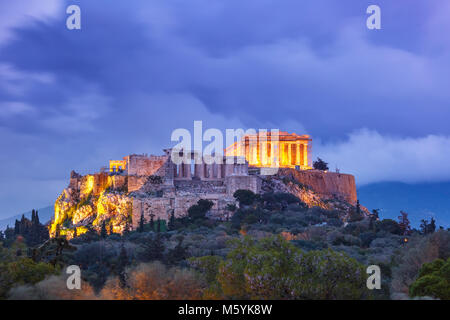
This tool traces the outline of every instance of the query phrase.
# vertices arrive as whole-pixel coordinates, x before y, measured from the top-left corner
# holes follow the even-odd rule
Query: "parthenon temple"
[[[299,170],[306,170],[311,169],[309,162],[311,150],[311,139],[309,135],[299,135],[282,131],[273,133],[269,132],[254,134],[247,134],[224,150],[224,155],[217,155],[222,161],[205,162],[205,156],[200,156],[201,161],[197,161],[199,153],[191,151],[183,153],[184,162],[175,164],[171,156],[172,149],[166,149],[164,155],[159,156],[149,155],[129,155],[120,160],[111,160],[108,168],[110,172],[125,172],[129,175],[136,175],[140,176],[160,174],[168,179],[183,180],[197,179],[202,180],[210,180],[223,179],[229,176],[245,176],[249,174],[249,168],[291,168]],[[228,162],[231,158],[234,161]]]
[[[269,132],[263,135],[257,134],[245,135],[240,141],[235,143],[228,147],[225,151],[226,156],[244,156],[249,166],[260,167],[270,167],[299,168],[303,170],[311,169],[308,156],[311,152],[311,139],[309,135],[300,135],[281,131],[276,134]]]

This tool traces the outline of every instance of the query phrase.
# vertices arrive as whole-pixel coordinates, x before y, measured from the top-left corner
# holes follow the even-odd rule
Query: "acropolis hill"
[[[137,228],[142,214],[147,222],[150,218],[168,220],[171,213],[176,217],[186,216],[189,208],[201,199],[209,199],[215,204],[208,214],[211,219],[228,220],[232,214],[228,205],[237,205],[233,193],[240,189],[247,189],[259,194],[267,192],[286,192],[294,194],[308,206],[317,206],[330,209],[339,208],[348,211],[357,201],[355,182],[353,175],[315,170],[310,166],[311,140],[309,136],[281,132],[275,147],[271,141],[260,141],[253,136],[246,136],[242,143],[232,145],[225,150],[222,163],[208,164],[204,161],[198,162],[192,161],[198,156],[194,151],[183,155],[193,162],[177,164],[172,160],[172,149],[165,149],[162,155],[129,155],[120,160],[111,160],[108,167],[97,173],[82,176],[72,171],[69,184],[55,202],[55,214],[50,231],[51,236],[58,234],[71,238],[86,232],[91,228],[99,230],[104,221],[108,229],[116,233]],[[275,169],[276,174],[266,175],[268,169]],[[233,156],[233,161],[226,160]]]

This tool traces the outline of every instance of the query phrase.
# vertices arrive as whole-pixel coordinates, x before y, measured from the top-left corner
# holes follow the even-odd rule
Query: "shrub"
[[[289,205],[296,204],[300,204],[301,202],[297,197],[292,194],[288,193],[276,192],[277,193],[270,192],[272,193],[266,193],[261,196],[261,200],[263,203],[265,208],[269,210],[285,210]]]
[[[281,237],[272,237],[258,241],[248,238],[234,243],[234,248],[228,255],[226,260],[219,266],[218,280],[225,296],[240,299],[358,299],[365,297],[365,276],[363,266],[353,259],[342,253],[335,252],[331,250],[313,251],[306,253],[292,245]]]
[[[402,234],[402,230],[398,223],[395,221],[391,219],[384,219],[381,221],[377,221],[376,223],[376,227],[377,231],[385,231],[394,234],[400,235]]]
[[[86,300],[97,299],[92,288],[89,284],[82,280],[81,285],[81,290],[67,290],[67,274],[62,274],[58,276],[53,275],[33,285],[24,285],[12,288],[10,292],[9,299],[16,300]]]
[[[28,258],[19,258],[21,259],[7,263],[0,263],[0,298],[5,298],[10,288],[21,285],[31,285],[43,280],[48,275],[53,275],[58,273],[58,269],[50,264],[42,262],[37,263]]]
[[[328,163],[327,163],[320,158],[317,158],[317,161],[314,161],[313,164],[313,168],[317,170],[320,170],[325,171],[329,170],[328,165]]]
[[[391,287],[394,294],[409,294],[409,288],[416,279],[422,266],[437,259],[447,260],[450,256],[450,231],[440,230],[426,237],[419,236],[417,235],[411,238],[399,257],[395,260],[396,266],[393,270],[392,282]],[[372,244],[379,239],[377,239],[372,242]]]
[[[200,220],[204,219],[206,214],[213,206],[213,202],[209,200],[201,199],[196,203],[198,204],[191,206],[188,210],[188,214],[189,218],[193,221]]]
[[[240,206],[245,205],[252,205],[256,198],[255,192],[254,194],[251,190],[240,189],[236,191],[235,191],[233,195],[235,199],[239,202]]]
[[[430,263],[425,263],[420,270],[418,279],[410,285],[409,292],[411,297],[422,296],[428,296],[444,300],[450,300],[450,258],[445,261],[441,259],[437,259]]]
[[[167,268],[159,262],[147,264],[141,264],[134,268],[127,270],[126,285],[122,286],[118,278],[110,278],[100,293],[100,298],[114,300],[118,299],[141,300],[165,300],[169,299],[176,300],[183,300],[200,299],[205,285],[198,275],[191,271],[178,268]]]
[[[370,246],[371,242],[375,239],[376,239],[376,234],[372,232],[365,232],[361,234],[360,235],[361,245],[366,248]]]
[[[162,182],[162,177],[160,176],[154,175],[150,175],[147,179],[148,182],[152,184],[162,184],[163,180]]]
[[[329,220],[328,218],[327,224],[330,226],[336,227],[340,227],[344,225],[343,224],[342,220],[341,220],[337,218],[330,218]]]

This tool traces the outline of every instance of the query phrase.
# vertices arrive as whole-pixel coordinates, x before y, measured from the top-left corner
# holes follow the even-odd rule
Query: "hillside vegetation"
[[[2,298],[79,299],[392,299],[403,299],[411,297],[448,298],[448,292],[444,284],[449,282],[444,262],[450,257],[450,235],[448,230],[437,228],[434,221],[424,221],[420,230],[411,229],[406,212],[401,215],[399,221],[379,218],[377,211],[366,215],[358,204],[345,210],[310,207],[290,193],[273,192],[257,195],[245,190],[239,190],[234,194],[239,206],[229,206],[232,218],[227,221],[208,220],[207,214],[212,205],[208,200],[202,200],[190,208],[186,217],[180,218],[171,217],[169,221],[141,219],[138,229],[121,235],[103,225],[100,232],[92,229],[66,243],[55,242],[33,255],[20,235],[9,235],[0,248],[0,294]],[[81,291],[69,291],[65,286],[64,268],[69,265],[81,266],[83,283]],[[381,290],[368,290],[366,284],[368,265],[378,265],[381,270]],[[54,254],[59,247],[62,254]]]

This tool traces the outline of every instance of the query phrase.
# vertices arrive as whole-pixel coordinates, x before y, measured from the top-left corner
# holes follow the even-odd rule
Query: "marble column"
[[[278,141],[279,142],[272,143],[273,148],[272,151],[273,166],[278,167],[279,167],[280,163],[280,158],[281,154],[280,147],[280,142]]]
[[[246,160],[250,162],[250,154],[249,139],[247,138],[245,138],[245,144],[244,148],[245,156]]]
[[[223,164],[217,164],[217,177],[218,179],[222,179],[223,178],[222,176],[222,172]]]
[[[190,179],[191,177],[191,164],[187,163],[185,163],[184,165],[183,163],[184,169],[183,176],[186,178]]]
[[[305,147],[304,144],[300,144],[300,165],[302,165],[303,167],[304,163],[304,151]]]
[[[268,151],[268,162],[269,166],[272,166],[274,161],[273,158],[273,144],[270,140],[270,143],[269,141],[267,145]]]
[[[290,143],[286,144],[288,145],[288,151],[287,160],[287,164],[290,165],[292,164],[292,144]]]
[[[208,179],[212,179],[213,177],[213,164],[208,164],[206,165],[207,177]]]
[[[251,159],[250,163],[253,164],[257,163],[257,147],[253,142],[251,145]]]
[[[304,144],[304,160],[303,162],[304,166],[308,166],[308,159],[307,144]]]

